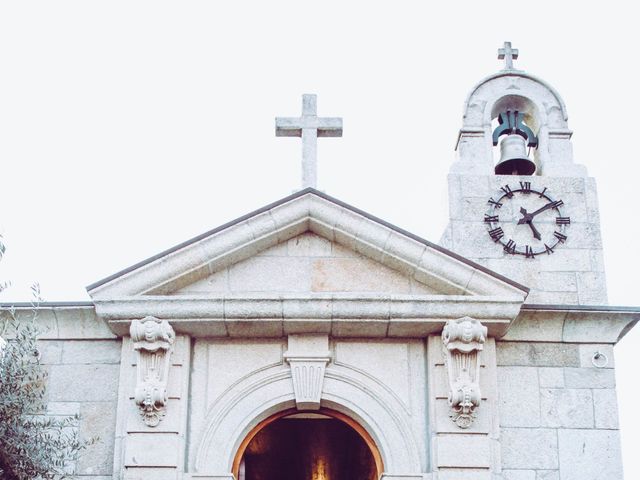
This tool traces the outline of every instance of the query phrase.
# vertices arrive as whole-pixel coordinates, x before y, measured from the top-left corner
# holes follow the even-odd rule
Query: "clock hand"
[[[537,229],[531,221],[527,222],[533,233],[534,238],[541,240],[541,235]]]
[[[554,207],[556,204],[556,202],[550,202],[537,210],[531,213],[527,213],[526,209],[520,207],[520,212],[523,216],[518,222],[518,224],[530,223],[534,217],[544,211]]]
[[[529,214],[530,218],[532,218],[539,214],[540,213],[548,209],[553,208],[556,204],[556,202],[550,202],[537,210]]]
[[[533,234],[534,238],[541,240],[541,236],[539,232],[535,226],[532,222],[533,216],[536,212],[528,215],[527,210],[520,206],[520,212],[523,216],[518,222],[518,224],[522,224],[527,223],[531,229]],[[543,210],[541,209],[537,213]]]
[[[523,216],[522,218],[518,220],[518,225],[520,225],[526,223],[530,223],[532,218],[531,214],[528,214],[526,209],[522,207],[520,207],[520,212]]]

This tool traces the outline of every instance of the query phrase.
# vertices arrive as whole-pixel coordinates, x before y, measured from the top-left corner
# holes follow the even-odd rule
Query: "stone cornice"
[[[62,340],[83,339],[112,339],[116,338],[104,322],[96,314],[94,302],[44,302],[35,307],[30,303],[0,304],[0,334],[5,330],[5,323],[8,319],[8,311],[12,309],[18,320],[25,321],[35,319],[40,331],[38,337],[42,340],[53,340],[58,339]],[[11,328],[6,328],[6,334],[11,337]]]
[[[615,344],[640,320],[640,309],[636,307],[553,305],[540,305],[524,304],[519,314],[502,339],[506,341],[539,342],[594,343],[602,343]]]
[[[96,301],[96,310],[116,335],[126,335],[131,321],[148,316],[169,320],[177,332],[196,336],[271,337],[295,333],[328,333],[333,336],[386,337],[423,337],[440,331],[448,320],[457,319],[470,314],[489,328],[489,335],[502,336],[521,308],[523,298],[495,296],[385,295],[314,294],[310,295],[251,296],[245,295],[218,297],[181,297],[145,296]]]
[[[320,295],[307,298],[304,313],[318,315],[314,318],[307,317],[300,311],[294,315],[293,300],[306,298],[298,295],[294,297],[281,296],[275,299],[274,314],[282,310],[282,316],[264,316],[257,320],[239,314],[243,309],[261,305],[263,314],[272,302],[265,302],[265,297],[244,297],[238,301],[236,297],[228,297],[227,311],[228,317],[211,317],[202,321],[201,313],[215,307],[224,314],[224,303],[220,309],[220,299],[161,297],[137,297],[121,300],[96,302],[101,312],[105,312],[110,327],[97,315],[93,302],[48,302],[39,305],[37,321],[42,328],[41,339],[115,339],[114,332],[121,336],[126,333],[131,318],[142,319],[151,306],[141,307],[150,301],[156,302],[156,308],[164,310],[157,317],[169,320],[179,331],[197,336],[241,336],[239,325],[251,323],[250,336],[258,336],[262,326],[267,336],[275,336],[276,330],[285,335],[293,330],[297,333],[324,332],[337,336],[355,336],[354,331],[362,329],[362,336],[420,337],[439,332],[446,321],[446,317],[436,315],[446,297],[455,303],[462,298],[461,310],[471,309],[481,305],[486,310],[496,298],[461,296],[424,296],[417,299],[414,310],[403,318],[390,316],[403,305],[405,310],[411,302],[411,296],[379,297],[376,302],[380,308],[386,301],[388,316],[382,315],[383,309],[378,309],[379,317],[370,316],[377,310],[368,311],[368,317],[356,318],[352,312],[349,317],[340,318],[341,312],[347,313],[346,307],[357,308],[356,302],[371,307],[372,297],[342,297],[333,316],[332,304]],[[503,313],[515,309],[514,320],[489,326],[490,335],[506,341],[540,342],[601,343],[616,344],[640,319],[640,308],[618,306],[534,305],[510,300],[502,307]],[[33,306],[28,303],[13,303],[18,318],[33,318]],[[9,303],[0,306],[0,330],[2,327],[2,310],[9,310]],[[419,315],[426,309],[433,314],[428,317]],[[9,328],[5,333],[8,339],[12,336]],[[482,316],[473,316],[486,324]],[[173,314],[184,315],[174,319]]]
[[[148,296],[96,302],[96,311],[116,335],[126,335],[131,320],[149,315],[169,320],[178,332],[203,337],[275,337],[295,333],[326,333],[336,337],[423,337],[440,332],[448,320],[460,318],[470,313],[488,327],[489,335],[505,341],[591,343],[616,344],[640,319],[640,309],[632,307],[552,305],[523,305],[519,299],[505,297],[381,295],[281,295],[276,297],[239,295],[214,298]]]

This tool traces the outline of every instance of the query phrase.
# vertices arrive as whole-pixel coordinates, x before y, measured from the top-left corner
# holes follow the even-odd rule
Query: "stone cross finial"
[[[513,60],[517,59],[519,54],[518,49],[512,49],[511,42],[504,41],[504,47],[498,50],[498,59],[502,60],[503,58],[505,61],[505,70],[509,70],[513,69]]]
[[[316,189],[317,183],[317,137],[341,137],[343,132],[342,123],[342,118],[336,117],[317,117],[317,96],[313,94],[303,94],[302,116],[297,118],[285,117],[276,117],[276,136],[293,136],[302,137],[303,150],[302,155],[303,166],[302,171],[302,188],[312,187]]]

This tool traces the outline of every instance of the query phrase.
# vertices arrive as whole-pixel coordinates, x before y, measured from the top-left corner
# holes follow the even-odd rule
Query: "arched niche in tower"
[[[534,159],[538,167],[535,175],[584,176],[586,172],[583,166],[573,163],[571,140],[572,133],[568,126],[568,115],[563,101],[557,92],[545,82],[525,72],[512,70],[499,72],[484,79],[473,88],[465,102],[463,113],[463,123],[456,146],[457,159],[450,172],[464,174],[494,174],[494,159],[492,135],[493,131],[493,122],[502,111],[515,110],[525,113],[525,122],[538,137],[538,146],[534,153]]]
[[[524,113],[524,119],[526,124],[534,130],[534,132],[538,132],[540,128],[540,124],[541,120],[539,111],[536,105],[529,98],[519,95],[507,94],[493,102],[490,114],[491,121],[497,120],[498,115],[503,112],[510,110]]]
[[[508,171],[507,175],[527,175],[540,174],[540,161],[538,153],[538,134],[542,121],[539,109],[534,102],[524,96],[513,94],[506,94],[493,103],[490,115],[492,126],[493,152],[493,160],[495,167],[495,173],[499,174],[499,168]],[[506,118],[513,120],[519,118],[522,122],[520,126],[526,131],[521,134],[514,133],[504,133],[511,130],[503,130],[497,139],[495,135],[500,132],[502,121]],[[526,169],[531,169],[531,172],[517,172],[511,173],[515,164]]]

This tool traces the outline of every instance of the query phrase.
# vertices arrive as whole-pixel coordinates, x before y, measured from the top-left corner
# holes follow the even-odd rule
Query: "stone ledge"
[[[376,338],[379,334],[380,321],[385,323],[384,330],[389,336],[422,337],[441,331],[447,320],[460,318],[472,312],[474,317],[488,327],[490,336],[502,336],[521,307],[522,299],[517,297],[416,295],[361,295],[314,294],[310,295],[244,295],[217,297],[165,297],[159,296],[131,297],[112,300],[96,301],[96,309],[99,316],[106,320],[112,331],[118,335],[127,335],[130,322],[149,315],[170,321],[176,332],[197,336],[235,336],[239,337],[280,336],[284,333],[284,324],[296,323],[297,333],[314,333],[331,331],[332,335],[339,336],[334,328],[345,322],[355,322],[363,325],[357,336],[368,337],[367,323],[376,323],[377,329]],[[248,325],[252,327],[250,331],[237,325]]]
[[[34,308],[30,303],[0,304],[0,330],[2,329],[5,319],[4,314],[14,307],[16,317],[20,320],[28,320],[33,318],[34,312],[37,312],[36,323],[41,331],[37,338],[41,340],[98,340],[115,339],[116,337],[96,314],[93,302],[46,302]],[[4,333],[5,337],[10,338],[13,334],[10,330]]]
[[[633,307],[601,306],[545,305],[524,304],[521,311],[501,340],[519,342],[553,342],[599,344],[616,344],[640,319],[640,309]]]

